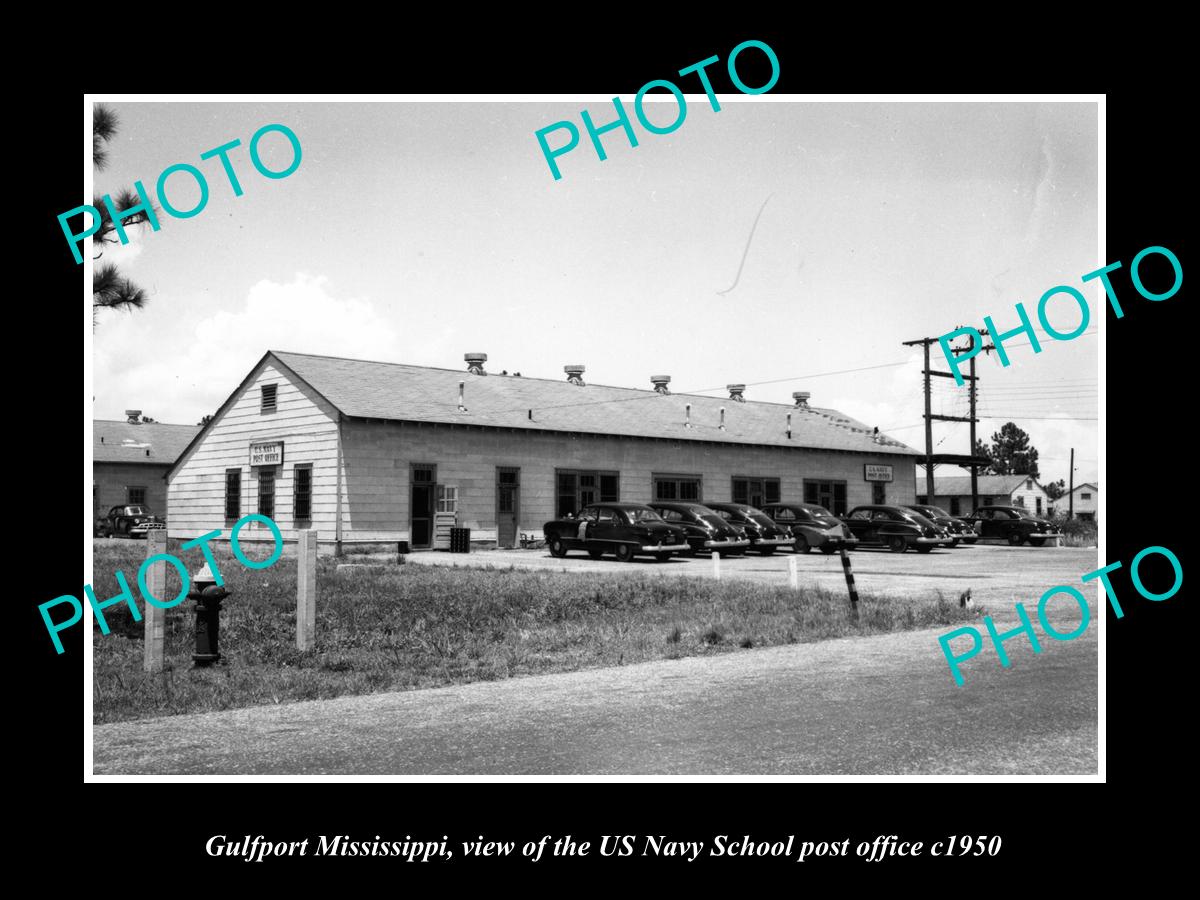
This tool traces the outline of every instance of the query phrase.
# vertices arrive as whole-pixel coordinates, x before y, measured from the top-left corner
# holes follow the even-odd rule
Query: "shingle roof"
[[[1077,485],[1073,488],[1073,492],[1077,492],[1084,489],[1098,490],[1098,485],[1095,483],[1082,483],[1084,484]]]
[[[503,375],[474,375],[464,371],[271,351],[273,355],[347,416],[388,420],[423,421],[551,431],[589,433],[894,454],[917,455],[917,450],[882,434],[875,440],[869,427],[834,410],[821,408],[797,409],[790,405],[683,394],[663,395],[652,391],[589,384],[581,386],[562,381]],[[465,382],[465,412],[458,410],[458,382]],[[788,412],[792,414],[792,439],[786,436]],[[720,407],[725,407],[725,430],[719,428]],[[691,404],[691,428],[685,426],[687,403]]]
[[[1007,495],[1018,489],[1031,475],[1010,475],[1006,476],[980,475],[978,479],[978,493],[982,495]],[[939,496],[971,496],[971,476],[934,476],[935,494]]]
[[[153,423],[130,424],[124,421],[93,420],[93,462],[117,462],[172,465],[200,430],[200,426]]]

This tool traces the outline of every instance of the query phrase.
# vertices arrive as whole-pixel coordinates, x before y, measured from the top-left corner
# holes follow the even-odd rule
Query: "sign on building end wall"
[[[268,442],[250,443],[249,466],[262,466],[283,465],[283,451],[284,445],[282,441]]]
[[[893,469],[892,465],[864,464],[864,478],[866,481],[885,482],[889,482],[893,481]]]

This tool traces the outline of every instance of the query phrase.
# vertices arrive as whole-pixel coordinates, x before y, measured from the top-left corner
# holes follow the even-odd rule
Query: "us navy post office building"
[[[915,503],[915,450],[834,410],[808,405],[808,393],[794,393],[792,404],[745,400],[744,385],[728,385],[728,398],[671,393],[669,376],[652,376],[646,390],[587,384],[584,366],[566,366],[564,381],[486,372],[486,354],[466,354],[466,371],[268,351],[178,458],[167,475],[169,536],[188,539],[220,528],[227,538],[230,526],[250,512],[270,517],[290,541],[302,530],[315,529],[323,552],[351,543],[405,542],[414,550],[444,546],[446,522],[471,529],[471,542],[483,546],[517,547],[524,532],[538,534],[545,521],[570,514],[593,502],[670,500],[819,503],[840,515],[859,503]],[[267,530],[247,525],[238,539],[270,538]]]

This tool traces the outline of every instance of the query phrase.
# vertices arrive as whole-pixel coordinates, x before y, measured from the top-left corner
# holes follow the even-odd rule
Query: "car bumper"
[[[131,527],[129,531],[130,535],[145,535],[148,531],[162,529],[166,527],[164,523],[141,523]]]
[[[917,537],[908,539],[910,543],[925,545],[937,545],[945,543],[944,538],[934,537]]]
[[[1048,539],[1052,538],[1056,539],[1062,537],[1061,533],[1055,532],[1046,533],[1035,532],[1026,536],[1030,538],[1043,538]]]
[[[723,549],[742,548],[749,547],[751,543],[748,539],[730,539],[726,540],[706,540],[702,546],[706,549]]]
[[[685,542],[681,544],[668,544],[642,545],[640,548],[641,552],[649,553],[672,552],[682,552],[690,549],[690,545]]]
[[[850,548],[859,543],[858,539],[853,537],[846,537],[838,535],[829,535],[825,537],[823,544],[834,547],[844,546]]]
[[[796,539],[792,538],[771,538],[767,539],[760,539],[752,542],[753,546],[757,547],[766,546],[787,546],[794,545]]]
[[[975,543],[978,539],[978,535],[972,532],[973,533],[959,535],[959,540],[964,543],[971,544]]]

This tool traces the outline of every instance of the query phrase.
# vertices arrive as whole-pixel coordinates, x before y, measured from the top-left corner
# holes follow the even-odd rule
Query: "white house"
[[[1072,494],[1072,502],[1074,515],[1079,518],[1096,522],[1098,506],[1098,485],[1094,483],[1085,483],[1074,487]],[[1064,497],[1058,504],[1060,508],[1067,508],[1068,498]]]

